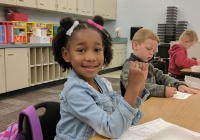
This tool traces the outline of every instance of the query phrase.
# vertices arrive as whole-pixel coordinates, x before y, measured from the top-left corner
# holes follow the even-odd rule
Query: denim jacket
[[[60,95],[60,105],[61,103],[60,110],[61,118],[57,125],[56,131],[57,135],[56,136],[56,140],[87,140],[94,136],[97,133],[106,137],[113,138],[119,138],[130,126],[135,124],[139,122],[143,114],[139,109],[139,108],[149,94],[148,90],[145,89],[143,93],[143,98],[137,97],[136,103],[134,108],[129,105],[120,95],[113,91],[110,82],[104,78],[98,75],[95,76],[95,80],[98,84],[102,91],[102,93],[96,90],[86,82],[78,77],[72,69],[68,76],[68,80],[64,83],[64,88]]]

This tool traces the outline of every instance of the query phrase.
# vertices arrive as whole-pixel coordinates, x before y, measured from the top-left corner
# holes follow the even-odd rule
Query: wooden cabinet
[[[77,2],[78,8],[77,6],[78,10],[78,14],[81,15],[93,16],[93,0],[78,0]]]
[[[54,62],[54,57],[52,53],[53,53],[52,47],[33,47],[31,48],[30,49],[30,61],[29,59],[30,67],[30,76],[29,74],[30,80],[30,86],[38,85],[40,84],[49,82],[62,79],[67,78],[67,72],[68,71],[64,72],[58,63]]]
[[[104,17],[108,19],[116,19],[116,14],[117,4],[117,0],[106,0],[106,6],[105,13]]]
[[[109,67],[107,68],[113,68],[117,67],[122,66],[124,62],[126,59],[126,44],[114,44],[113,49],[113,58]]]
[[[68,0],[68,13],[76,14],[77,12],[77,1],[75,0]]]
[[[62,12],[63,12],[67,13],[68,9],[67,11],[68,5],[68,4],[67,0],[57,0],[57,11]]]
[[[38,0],[37,3],[37,8],[40,9],[48,10],[55,11],[56,9],[56,0]]]
[[[94,0],[94,15],[100,15],[104,17],[106,19],[116,19],[116,14],[117,0]]]
[[[16,5],[16,0],[0,0],[0,4],[7,4],[12,5]]]
[[[29,53],[28,48],[6,48],[5,51],[5,61],[6,79],[6,87],[7,91],[10,91],[19,89],[24,88],[29,86],[29,81],[28,72],[29,64],[28,59],[29,61],[28,55],[29,57],[28,51]]]
[[[36,8],[37,7],[36,2],[36,0],[17,0],[17,3],[15,3],[19,6],[27,7]]]
[[[93,9],[94,0],[85,0],[86,2],[86,15],[89,16],[93,16],[94,7]]]
[[[5,62],[4,53],[4,49],[0,49],[0,94],[3,93],[7,92],[6,91],[6,84],[5,81],[6,83],[5,74]]]
[[[105,16],[105,8],[106,0],[94,0],[94,15],[99,15],[103,17]]]

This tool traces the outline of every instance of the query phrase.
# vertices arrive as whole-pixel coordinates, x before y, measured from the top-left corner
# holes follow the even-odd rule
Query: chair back
[[[163,71],[163,73],[167,73],[166,72],[165,69],[166,71],[165,67],[166,67],[164,62],[155,60],[152,60],[150,63],[156,68]]]
[[[60,119],[60,104],[59,102],[47,101],[49,102],[44,102],[34,105],[35,109],[37,110],[41,108],[45,108],[45,112],[41,115],[39,115],[40,124],[42,129],[43,139],[44,140],[54,140],[54,138],[56,135],[56,126],[58,122]],[[26,140],[32,140],[30,125],[27,119],[27,117],[25,117],[23,123],[23,129],[25,134]]]

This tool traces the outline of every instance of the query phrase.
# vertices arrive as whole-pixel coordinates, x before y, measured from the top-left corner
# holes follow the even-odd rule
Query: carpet
[[[63,88],[63,84],[44,88],[42,89],[34,90],[23,94],[3,99],[0,100],[0,132],[4,131],[10,123],[19,121],[18,120],[18,116],[19,112],[28,106],[31,105],[37,104],[41,102],[48,101],[58,101],[59,103],[59,95]],[[113,87],[113,91],[114,90],[119,94],[121,93],[119,83],[120,79],[116,78],[105,78],[108,79],[110,81]]]

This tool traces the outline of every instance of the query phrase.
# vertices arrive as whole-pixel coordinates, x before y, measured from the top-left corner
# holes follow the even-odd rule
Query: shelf
[[[25,27],[15,26],[12,28],[23,29],[25,30],[26,28]]]
[[[36,60],[36,49],[34,48],[30,48],[30,65],[35,65],[36,63],[35,64]]]
[[[27,32],[28,34],[32,34],[34,32]]]
[[[63,68],[60,67],[60,78],[62,78],[60,79],[67,78],[67,69],[64,73],[63,70]]]
[[[42,64],[42,49],[40,48],[36,48],[36,64]]]
[[[60,66],[57,64],[55,64],[55,79],[59,79],[60,77]]]
[[[38,66],[36,67],[37,77],[37,84],[41,84],[43,80],[43,73],[42,68],[44,67],[40,66]]]
[[[53,51],[51,47],[49,47],[49,63],[54,63],[54,60]]]
[[[31,85],[35,85],[37,83],[36,74],[36,68],[35,67],[31,67],[30,69],[31,73]]]
[[[35,67],[35,65],[30,65],[30,67]]]
[[[42,50],[42,62],[43,64],[47,64],[48,62],[48,58],[49,60],[48,55],[48,47],[43,47]]]
[[[49,65],[49,80],[51,81],[55,79],[55,65]]]
[[[49,67],[50,66],[46,65],[44,66],[43,67],[43,82],[47,82],[49,79]]]

